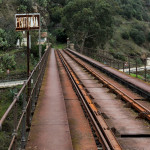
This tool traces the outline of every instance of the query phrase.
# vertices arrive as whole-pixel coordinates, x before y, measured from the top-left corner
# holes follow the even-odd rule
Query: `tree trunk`
[[[86,33],[83,38],[82,41],[80,49],[81,53],[83,54],[85,42],[86,38],[88,34]]]

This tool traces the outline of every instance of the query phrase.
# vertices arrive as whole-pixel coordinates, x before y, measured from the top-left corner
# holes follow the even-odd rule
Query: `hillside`
[[[122,57],[118,57],[123,59],[124,55],[136,56],[147,55],[150,53],[150,43],[149,45],[150,37],[150,22],[149,24],[150,18],[150,0],[112,0],[114,1],[103,0],[103,3],[111,5],[110,9],[113,13],[111,17],[113,18],[113,31],[111,37],[107,38],[105,42],[102,47],[107,51],[114,55],[116,54]],[[51,42],[66,42],[66,38],[69,36],[73,43],[77,43],[77,39],[82,36],[77,34],[78,38],[71,38],[76,35],[73,35],[69,29],[67,25],[70,23],[64,25],[62,21],[65,15],[64,11],[68,7],[70,2],[73,5],[73,0],[62,0],[60,1],[52,0],[6,0],[1,0],[0,5],[0,23],[1,21],[0,28],[5,30],[5,37],[0,33],[3,43],[4,44],[0,44],[0,51],[8,49],[10,47],[14,46],[16,39],[21,36],[14,31],[14,15],[17,13],[34,12],[35,10],[41,13],[42,19],[42,29],[44,30],[48,29],[50,33],[49,36]],[[92,42],[90,44],[91,38],[86,40],[84,46],[95,46]],[[89,6],[85,5],[87,6],[82,6],[88,8]],[[81,45],[81,41],[77,44]],[[81,0],[76,1],[80,3]],[[90,2],[90,0],[83,0]],[[72,6],[70,10],[72,9],[73,10],[73,6]],[[85,15],[88,17],[89,14]],[[81,20],[85,18],[80,18]],[[8,45],[8,41],[10,42]],[[95,39],[98,40],[98,38]],[[100,47],[101,49],[101,44]]]
[[[147,1],[142,0],[132,1],[133,0],[120,1],[116,0],[119,7],[118,11],[116,11],[116,14],[114,18],[114,33],[112,39],[108,41],[105,48],[110,52],[113,53],[117,53],[122,56],[124,55],[137,56],[149,55],[150,51],[150,43],[149,45],[150,39],[150,22],[149,24],[150,18],[150,4],[148,0]]]

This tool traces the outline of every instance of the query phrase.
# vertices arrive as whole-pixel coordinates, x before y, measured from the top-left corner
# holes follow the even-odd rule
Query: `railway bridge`
[[[0,120],[0,133],[5,134],[7,123],[12,117],[12,127],[9,131],[9,141],[7,149],[12,150],[22,149],[31,150],[150,150],[150,85],[144,81],[134,78],[107,65],[99,62],[87,56],[82,55],[74,50],[67,49],[61,50],[56,50],[49,47],[31,74],[27,81],[25,81],[20,91],[15,96],[11,104]],[[19,109],[21,105],[22,110]]]

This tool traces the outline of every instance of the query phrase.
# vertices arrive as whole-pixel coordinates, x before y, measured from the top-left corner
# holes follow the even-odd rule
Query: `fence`
[[[134,77],[139,78],[148,82],[150,82],[150,65],[148,63],[149,58],[148,57],[142,60],[138,57],[133,57],[129,56],[125,58],[124,57],[125,61],[120,60],[115,58],[109,53],[104,50],[97,50],[93,49],[85,48],[83,52],[84,55],[88,56],[109,66],[119,70],[128,74]]]
[[[25,149],[26,142],[27,138],[28,132],[27,132],[31,125],[31,121],[34,111],[35,107],[37,102],[38,96],[42,82],[43,77],[50,50],[50,48],[49,47],[41,59],[32,72],[30,76],[24,84],[18,94],[16,94],[11,104],[7,110],[2,117],[0,121],[0,126],[1,132],[5,132],[5,129],[3,129],[4,123],[8,121],[6,120],[11,120],[12,124],[13,124],[12,129],[8,129],[12,132],[12,136],[9,132],[8,138],[9,137],[13,137],[10,139],[10,144],[8,148],[8,150],[14,149],[12,150],[21,149]]]

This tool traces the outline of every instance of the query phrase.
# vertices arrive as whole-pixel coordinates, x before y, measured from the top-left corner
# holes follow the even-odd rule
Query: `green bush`
[[[145,31],[146,28],[145,25],[137,23],[136,21],[132,27],[134,29],[136,29],[140,31]]]
[[[1,73],[5,72],[3,70],[3,64],[0,64],[0,73]]]
[[[17,10],[20,12],[25,13],[27,9],[27,6],[23,5],[20,5]]]
[[[125,54],[120,53],[122,52],[116,52],[118,53],[114,53],[113,57],[114,55],[114,58],[124,61],[126,60],[126,59],[124,55]]]
[[[109,41],[109,43],[110,45],[115,48],[117,47],[117,43],[116,40],[112,39]]]
[[[13,29],[5,30],[0,28],[0,49],[4,50],[10,47],[14,47],[16,45],[17,39],[22,39],[22,33],[20,32],[16,32],[15,29]]]
[[[143,31],[140,31],[136,29],[132,28],[130,32],[130,36],[137,45],[142,45],[145,41],[146,40],[145,35]]]
[[[48,1],[46,0],[38,0],[38,4],[39,2],[40,6],[45,7],[47,7],[48,3]]]
[[[39,45],[32,45],[31,54],[33,54],[34,57],[37,58],[39,57]],[[41,45],[42,52],[42,56],[43,55],[45,51],[44,50],[46,49],[46,45]]]
[[[115,58],[120,60],[125,61],[126,59],[125,55],[120,52],[115,52],[117,51],[113,49],[109,49],[109,53]]]
[[[63,28],[61,28],[56,30],[55,30],[54,34],[55,34],[57,42],[62,43],[66,43],[67,41],[67,37],[66,33]]]
[[[145,2],[144,2],[141,0],[117,0],[118,4],[119,4],[121,9],[120,10],[120,14],[125,18],[130,19],[134,17],[135,18],[138,20],[143,20],[148,21],[149,19],[149,17],[145,9]]]
[[[9,45],[6,38],[7,38],[7,34],[6,34],[5,30],[4,30],[0,28],[0,48],[4,49],[9,46]]]
[[[147,36],[147,39],[150,43],[150,31]]]
[[[18,11],[22,13],[28,12],[32,12],[32,0],[17,0],[18,6],[19,4]]]
[[[144,78],[140,75],[137,75],[137,78],[142,79]],[[131,73],[130,75],[133,77],[136,77],[136,74]]]
[[[62,15],[62,13],[63,9],[57,6],[51,9],[51,20],[56,23],[60,23]]]
[[[4,56],[3,54],[2,60],[3,70],[11,69],[15,69],[16,68],[15,55],[13,55],[5,54]]]
[[[129,19],[131,19],[133,16],[133,7],[129,4],[125,5],[121,8],[123,9],[122,15]]]
[[[130,39],[129,38],[129,35],[127,31],[126,31],[122,33],[121,34],[122,38],[126,40]]]

